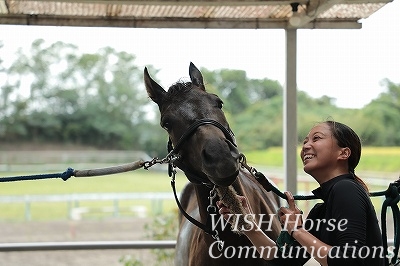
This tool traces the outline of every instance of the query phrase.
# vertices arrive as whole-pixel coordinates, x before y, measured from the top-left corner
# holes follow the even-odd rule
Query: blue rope
[[[65,172],[61,173],[45,174],[31,175],[23,176],[3,177],[0,178],[0,182],[7,182],[18,181],[37,180],[54,178],[60,178],[64,180],[64,181],[68,180],[71,176],[74,176],[74,169],[70,168],[68,168]]]

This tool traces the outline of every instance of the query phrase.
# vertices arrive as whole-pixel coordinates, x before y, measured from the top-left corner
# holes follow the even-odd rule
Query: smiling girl
[[[355,175],[355,169],[360,159],[361,153],[361,141],[357,134],[348,126],[334,121],[325,121],[314,126],[304,140],[300,155],[304,167],[304,171],[310,175],[318,182],[320,187],[311,192],[324,202],[315,205],[303,223],[302,213],[295,204],[293,196],[290,192],[286,192],[288,207],[281,207],[278,211],[278,216],[282,225],[291,239],[287,245],[278,245],[256,226],[251,230],[243,232],[250,240],[261,255],[273,265],[304,265],[312,256],[322,265],[354,265],[377,266],[384,265],[386,252],[382,246],[382,238],[375,210],[370,200],[367,187],[363,181]],[[231,213],[228,207],[218,202],[219,212],[226,220]],[[248,214],[252,213],[244,197],[238,196]],[[267,248],[275,247],[278,252],[262,252]],[[326,221],[336,221],[330,224]]]

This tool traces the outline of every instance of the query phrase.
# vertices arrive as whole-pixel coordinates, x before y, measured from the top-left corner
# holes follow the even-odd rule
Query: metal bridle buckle
[[[258,172],[257,171],[255,168],[248,165],[247,162],[245,155],[242,153],[240,153],[239,158],[239,162],[243,168],[247,169],[250,173],[251,174],[255,177],[258,178],[254,175]]]
[[[214,207],[214,199],[215,199],[217,195],[216,187],[215,185],[211,191],[210,189],[210,193],[208,198],[209,200],[209,204],[207,208],[207,212],[210,214],[215,214],[217,213],[217,209],[215,205]]]
[[[215,230],[213,235],[212,236],[218,243],[218,250],[221,252],[223,249],[224,245],[224,241],[222,241],[219,237],[218,232],[219,231]]]

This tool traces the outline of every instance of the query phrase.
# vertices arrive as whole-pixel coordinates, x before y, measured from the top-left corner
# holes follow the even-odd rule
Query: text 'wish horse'
[[[232,231],[229,226],[212,228],[211,218],[212,214],[221,218],[214,203],[218,200],[228,201],[231,207],[236,199],[235,193],[246,196],[253,212],[259,214],[272,215],[278,207],[278,198],[271,192],[266,192],[250,173],[240,165],[241,157],[228,123],[222,110],[223,103],[219,97],[206,91],[201,72],[191,63],[189,69],[190,82],[179,82],[173,85],[166,91],[150,77],[146,68],[144,72],[144,80],[149,97],[158,105],[161,116],[161,125],[168,133],[170,140],[170,149],[178,155],[173,164],[183,171],[190,181],[181,192],[180,201],[181,213],[179,219],[179,232],[176,247],[175,264],[184,266],[193,265],[216,265],[220,266],[229,265],[268,265],[267,261],[251,253],[252,244],[244,235]],[[263,229],[273,240],[278,237],[281,228],[279,222],[275,219],[271,219],[270,224],[262,223]],[[246,250],[249,254],[245,256]]]

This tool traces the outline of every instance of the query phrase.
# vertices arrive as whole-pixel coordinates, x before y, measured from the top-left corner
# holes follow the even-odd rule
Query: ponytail
[[[355,174],[355,169],[358,164],[361,157],[361,141],[358,135],[348,126],[339,122],[328,120],[324,122],[329,126],[334,137],[337,141],[338,146],[343,148],[344,147],[348,147],[351,151],[350,157],[348,159],[348,167],[349,173],[351,173],[356,181],[357,182],[364,187],[368,194],[369,190],[368,187],[364,181]]]
[[[354,178],[356,182],[357,182],[365,189],[367,193],[369,193],[369,189],[365,182],[363,180],[353,173]]]

